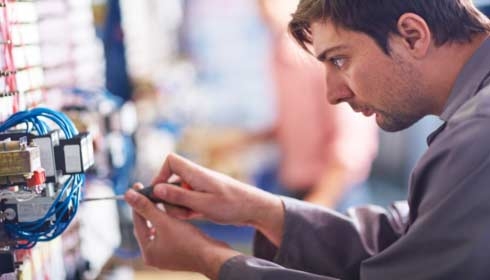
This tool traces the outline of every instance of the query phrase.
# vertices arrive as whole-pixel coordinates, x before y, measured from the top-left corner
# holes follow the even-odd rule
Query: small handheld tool
[[[168,205],[178,207],[182,207],[167,202],[158,198],[157,198],[153,195],[154,187],[155,186],[148,186],[136,191],[142,194],[154,203],[162,203]],[[105,197],[89,198],[84,198],[81,202],[99,201],[108,200],[124,200],[124,195],[118,195],[116,196]],[[192,190],[192,189],[187,183],[183,182],[179,183],[167,183],[177,186],[190,190]]]

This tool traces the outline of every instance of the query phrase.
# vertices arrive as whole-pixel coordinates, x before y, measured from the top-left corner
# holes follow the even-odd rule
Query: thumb
[[[126,192],[124,197],[126,201],[133,209],[137,213],[145,219],[151,222],[155,226],[159,226],[160,222],[163,212],[157,208],[155,204],[151,202],[148,198],[132,189],[130,189]]]

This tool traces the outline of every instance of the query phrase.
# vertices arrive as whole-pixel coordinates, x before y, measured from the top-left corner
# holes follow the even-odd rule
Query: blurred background
[[[285,31],[289,16],[294,10],[298,0],[91,0],[54,0],[20,1],[0,0],[1,26],[13,26],[10,31],[2,29],[4,49],[8,32],[17,32],[15,26],[29,26],[25,34],[12,66],[8,59],[2,58],[2,69],[28,69],[36,69],[25,81],[18,77],[15,90],[7,81],[0,84],[6,91],[0,94],[0,124],[17,110],[46,106],[66,113],[81,131],[88,131],[94,136],[95,168],[87,174],[86,196],[105,196],[124,193],[135,181],[149,185],[168,153],[175,152],[205,166],[274,193],[291,196],[343,211],[353,206],[367,204],[389,205],[392,201],[405,199],[411,170],[426,148],[426,137],[441,124],[438,118],[428,117],[403,132],[389,133],[377,130],[373,119],[367,119],[345,107],[332,107],[326,103],[321,67],[292,41]],[[156,271],[143,265],[132,232],[132,219],[127,205],[110,201],[81,205],[75,220],[60,238],[15,255],[21,262],[15,272],[2,275],[0,279],[103,279],[206,279],[197,274]],[[196,225],[213,237],[223,240],[244,253],[251,253],[253,229],[218,225],[196,220]],[[490,0],[473,1],[486,13],[490,13]],[[27,14],[32,16],[24,20],[12,20]]]

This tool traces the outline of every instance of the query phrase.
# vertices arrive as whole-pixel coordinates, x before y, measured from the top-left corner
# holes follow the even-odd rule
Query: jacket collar
[[[487,38],[464,66],[457,78],[454,86],[449,96],[442,114],[439,117],[444,121],[448,121],[453,114],[470,98],[476,94],[485,84],[490,82],[488,78],[490,74],[490,38]]]

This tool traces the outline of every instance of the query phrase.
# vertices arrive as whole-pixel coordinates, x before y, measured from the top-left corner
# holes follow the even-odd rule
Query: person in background
[[[195,164],[176,155],[168,156],[155,180],[154,196],[185,208],[166,208],[166,212],[132,189],[124,196],[134,210],[136,235],[146,262],[161,269],[180,269],[202,272],[211,279],[231,280],[260,279],[291,279],[314,280],[359,279],[364,280],[403,279],[488,279],[490,272],[490,186],[490,20],[478,11],[471,0],[383,0],[377,1],[355,0],[301,0],[288,28],[301,46],[310,51],[324,64],[328,101],[334,105],[345,101],[356,111],[368,116],[375,115],[378,126],[390,132],[406,129],[426,115],[438,115],[445,123],[429,136],[427,150],[411,174],[408,201],[395,203],[388,209],[372,206],[351,209],[346,216],[326,208],[265,192]],[[254,257],[244,255],[207,236],[182,219],[201,216],[217,223],[254,226],[257,230]],[[176,175],[192,187],[192,191],[167,184],[170,177]]]
[[[292,39],[287,32],[287,24],[298,2],[297,0],[259,0],[258,5],[260,13],[271,34],[270,66],[274,84],[277,109],[275,126],[256,133],[247,134],[215,148],[215,154],[226,155],[228,151],[240,149],[255,143],[270,140],[277,142],[280,154],[279,182],[284,194],[328,207],[335,208],[341,200],[348,204],[350,191],[358,191],[357,186],[367,179],[373,161],[377,153],[377,137],[378,131],[373,118],[366,119],[352,112],[348,106],[336,107],[327,103],[324,93],[325,89],[324,72],[320,63],[313,57],[305,53]]]

